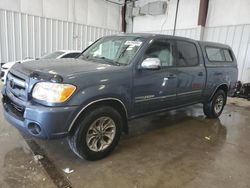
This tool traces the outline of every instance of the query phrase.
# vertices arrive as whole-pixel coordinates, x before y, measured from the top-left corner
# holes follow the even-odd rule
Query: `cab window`
[[[156,40],[152,42],[152,43],[146,51],[145,54],[145,59],[148,58],[157,58],[160,60],[162,68],[163,67],[169,67],[174,66],[173,46],[171,42],[166,40]]]
[[[180,67],[186,67],[195,66],[199,64],[199,61],[197,49],[194,43],[183,41],[176,41],[177,47],[177,66]]]

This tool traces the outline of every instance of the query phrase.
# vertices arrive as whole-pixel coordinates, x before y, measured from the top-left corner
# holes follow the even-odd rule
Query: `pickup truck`
[[[5,118],[18,129],[35,137],[48,139],[66,137],[73,152],[81,158],[89,160],[96,160],[106,157],[114,150],[123,132],[128,133],[128,120],[154,113],[180,108],[199,103],[203,104],[204,114],[209,118],[218,118],[222,112],[228,95],[233,94],[238,75],[237,63],[233,51],[229,46],[215,43],[198,41],[186,38],[163,35],[145,34],[122,34],[101,38],[84,50],[78,58],[72,59],[42,60],[20,64],[15,64],[8,73],[6,83],[2,89],[4,113]]]

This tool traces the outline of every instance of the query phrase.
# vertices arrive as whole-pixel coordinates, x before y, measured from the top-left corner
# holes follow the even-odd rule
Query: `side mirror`
[[[150,70],[157,70],[161,69],[161,64],[160,59],[156,58],[146,58],[141,64],[141,69]]]

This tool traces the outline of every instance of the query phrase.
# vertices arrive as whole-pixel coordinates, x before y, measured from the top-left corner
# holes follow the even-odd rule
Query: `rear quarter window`
[[[195,66],[199,64],[199,59],[197,49],[194,43],[183,41],[176,41],[177,47],[177,66],[180,67],[186,67]]]
[[[230,51],[226,49],[222,50],[224,51],[224,53],[226,61],[230,61],[229,62],[233,61],[232,56]]]
[[[208,60],[212,62],[232,62],[233,60],[231,53],[229,49],[225,49],[216,47],[207,47],[205,48]]]

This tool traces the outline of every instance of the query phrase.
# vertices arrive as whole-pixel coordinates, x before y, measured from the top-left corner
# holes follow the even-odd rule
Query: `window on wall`
[[[159,58],[161,63],[161,66],[164,67],[170,67],[174,65],[173,54],[173,47],[170,41],[164,40],[155,40],[147,50],[145,54],[145,59],[148,58]]]
[[[213,47],[206,47],[206,50],[207,56],[209,60],[209,61],[218,62],[224,61],[225,62],[232,62],[233,60],[231,53],[228,49],[225,49]]]
[[[194,43],[183,41],[179,41],[175,42],[177,43],[177,66],[182,67],[184,67],[195,66],[199,64],[199,60],[198,56],[197,49]]]

